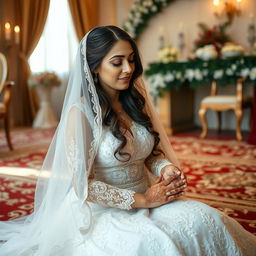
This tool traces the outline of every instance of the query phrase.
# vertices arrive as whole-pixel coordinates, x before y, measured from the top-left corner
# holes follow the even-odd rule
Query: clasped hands
[[[148,189],[145,195],[147,203],[148,208],[153,208],[170,202],[183,195],[187,185],[186,179],[182,171],[177,167],[173,165],[168,165],[164,167],[163,167],[160,175],[153,185]]]

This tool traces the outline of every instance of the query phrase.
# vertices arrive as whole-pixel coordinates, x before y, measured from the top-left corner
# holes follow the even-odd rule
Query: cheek
[[[107,66],[103,68],[101,74],[100,74],[103,81],[108,84],[108,82],[112,82],[116,80],[119,76],[121,72],[120,73],[119,69],[111,66]]]

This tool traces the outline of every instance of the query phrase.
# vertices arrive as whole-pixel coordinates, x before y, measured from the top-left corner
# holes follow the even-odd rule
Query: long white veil
[[[86,35],[80,43],[72,72],[69,81],[64,102],[61,119],[52,141],[45,159],[38,179],[35,196],[34,213],[29,216],[12,221],[0,222],[0,240],[9,240],[0,246],[0,255],[33,255],[33,251],[38,253],[35,255],[53,255],[65,245],[65,251],[62,255],[72,255],[72,249],[75,243],[79,243],[82,241],[74,241],[74,237],[78,237],[77,232],[84,233],[90,225],[90,210],[85,200],[87,197],[88,176],[94,160],[102,130],[101,110],[93,79],[86,60]]]
[[[99,145],[102,132],[102,113],[91,72],[88,66],[86,55],[86,42],[89,32],[81,41],[78,49],[74,67],[71,72],[65,98],[60,122],[54,136],[43,164],[38,180],[36,189],[34,211],[31,215],[11,221],[0,222],[0,240],[4,241],[0,246],[0,256],[35,255],[45,256],[54,255],[71,256],[74,249],[78,244],[82,244],[86,247],[86,237],[89,233],[91,218],[90,208],[86,200],[88,191],[88,180]],[[136,82],[137,89],[141,92],[146,99],[147,105],[147,110],[152,119],[155,130],[159,132],[161,141],[160,145],[162,149],[171,162],[178,164],[169,144],[168,139],[160,122],[152,106],[142,79],[138,79]]]

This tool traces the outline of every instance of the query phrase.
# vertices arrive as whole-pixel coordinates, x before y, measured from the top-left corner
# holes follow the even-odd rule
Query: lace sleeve
[[[131,190],[117,188],[117,187],[112,186],[100,181],[92,181],[89,183],[88,196],[87,200],[91,202],[100,204],[108,207],[112,207],[119,208],[124,210],[128,210],[132,209],[131,205],[135,202],[134,197],[135,192]]]
[[[162,168],[168,165],[169,165],[173,164],[167,159],[160,156],[155,156],[151,154],[145,161],[145,164],[147,167],[154,175],[159,176],[161,176],[160,175]]]

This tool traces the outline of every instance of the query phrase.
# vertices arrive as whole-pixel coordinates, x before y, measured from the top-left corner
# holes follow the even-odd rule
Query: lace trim
[[[81,52],[83,63],[83,69],[87,82],[88,90],[91,95],[90,100],[92,104],[92,108],[94,113],[95,113],[94,121],[94,125],[95,129],[93,129],[94,138],[91,143],[91,146],[89,152],[89,156],[88,163],[89,169],[93,165],[94,159],[96,155],[98,147],[102,132],[102,126],[101,109],[98,96],[96,90],[92,76],[87,62],[86,55],[86,47],[87,35],[82,42]]]
[[[157,176],[160,176],[162,168],[163,168],[168,165],[172,165],[172,163],[168,160],[164,158],[154,157],[153,157],[147,161],[147,165],[151,167],[150,168],[153,174]]]
[[[100,181],[94,181],[90,183],[89,184],[88,201],[101,204],[105,206],[119,208],[119,209],[128,210],[132,209],[131,205],[135,202],[134,197],[135,192],[130,190],[117,188]]]

